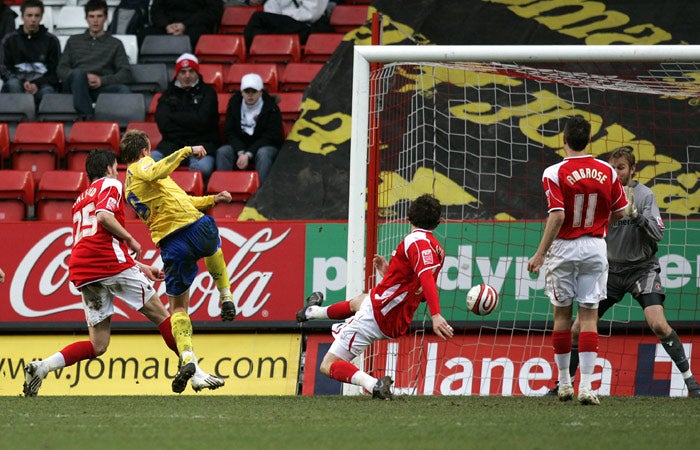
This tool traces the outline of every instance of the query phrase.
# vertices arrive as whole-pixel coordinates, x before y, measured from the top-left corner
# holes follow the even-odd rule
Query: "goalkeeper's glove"
[[[624,211],[626,216],[632,219],[636,219],[638,216],[638,211],[635,205],[634,195],[632,187],[626,186],[624,188],[628,202],[628,204]]]

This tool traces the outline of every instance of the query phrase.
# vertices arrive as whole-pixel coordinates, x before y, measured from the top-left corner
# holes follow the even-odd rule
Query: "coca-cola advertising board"
[[[233,222],[219,221],[219,229],[235,302],[239,313],[235,322],[256,321],[294,321],[294,314],[303,301],[305,274],[304,260],[306,224],[298,222]],[[0,326],[7,328],[14,324],[43,323],[50,325],[69,322],[84,323],[85,318],[78,292],[68,279],[68,259],[71,249],[72,237],[70,224],[46,222],[8,223],[2,225],[4,246],[1,266],[6,274],[6,282],[0,285]],[[220,322],[219,293],[202,260],[199,273],[191,289],[190,313],[193,321],[201,322],[212,321]],[[126,226],[143,247],[142,262],[162,267],[159,250],[155,247],[145,226],[139,222],[129,222]],[[144,322],[146,318],[117,301],[113,322]],[[155,286],[162,300],[166,303],[165,282],[158,282]]]

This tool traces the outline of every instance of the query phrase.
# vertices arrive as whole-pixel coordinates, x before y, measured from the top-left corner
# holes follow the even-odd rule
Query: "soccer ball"
[[[498,304],[499,297],[497,292],[494,288],[487,284],[480,284],[472,287],[468,292],[466,298],[467,308],[474,313],[481,316],[490,314],[494,311]]]

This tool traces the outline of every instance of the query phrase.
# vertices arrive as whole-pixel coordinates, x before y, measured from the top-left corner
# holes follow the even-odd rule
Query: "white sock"
[[[306,309],[306,315],[307,319],[328,319],[327,311],[328,307],[317,306],[313,305]]]
[[[567,353],[565,354],[554,354],[555,363],[558,369],[558,377],[559,385],[571,384],[571,379],[569,371],[570,359],[571,353]]]
[[[581,375],[580,379],[579,388],[591,389],[591,381],[597,356],[597,352],[579,352],[580,371]]]
[[[45,368],[46,367],[48,371],[53,371],[65,367],[65,361],[64,357],[61,352],[56,352],[56,353],[42,360]]]
[[[352,377],[351,382],[355,385],[364,387],[367,391],[372,392],[374,387],[377,382],[377,379],[362,371],[357,371]]]

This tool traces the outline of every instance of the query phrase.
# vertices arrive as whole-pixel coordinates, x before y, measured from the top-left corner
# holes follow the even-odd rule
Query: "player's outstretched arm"
[[[149,280],[154,281],[164,281],[164,272],[160,269],[154,266],[147,265],[139,261],[135,261],[140,270],[144,273]]]
[[[433,332],[439,337],[445,340],[453,337],[454,333],[453,326],[452,328],[440,313],[431,316],[432,322]]]
[[[124,241],[127,245],[135,254],[133,259],[140,259],[142,249],[140,244],[119,222],[114,216],[115,215],[101,211],[97,213],[97,220],[106,230],[116,237]]]
[[[373,258],[373,263],[374,267],[379,273],[382,277],[384,277],[388,268],[388,263],[384,256],[380,256],[382,255],[375,254]]]

